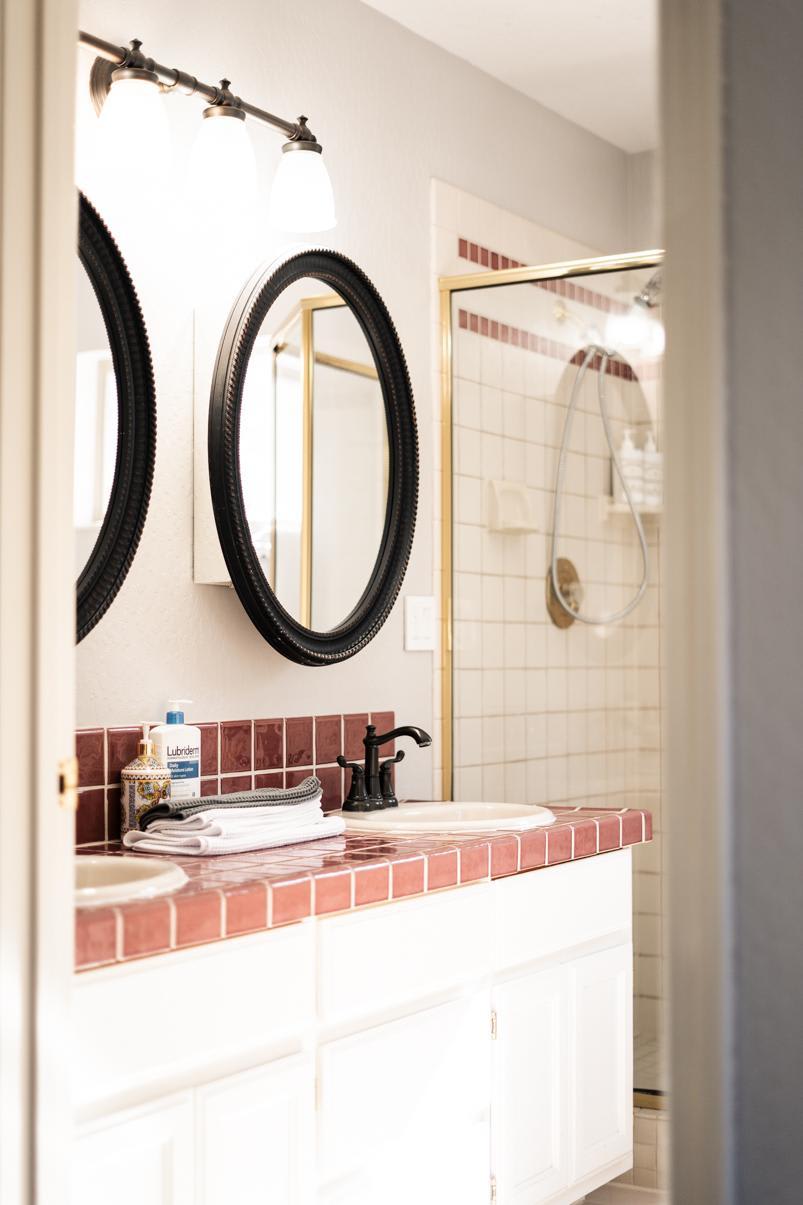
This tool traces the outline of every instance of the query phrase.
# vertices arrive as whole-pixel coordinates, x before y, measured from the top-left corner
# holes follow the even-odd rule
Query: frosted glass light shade
[[[650,357],[658,357],[664,352],[665,339],[663,324],[644,307],[635,302],[626,313],[610,315],[606,329],[606,343],[613,348],[637,352]]]
[[[255,208],[257,189],[257,175],[255,157],[245,121],[234,116],[215,114],[202,120],[195,139],[189,165],[189,187],[196,203],[216,203],[225,195],[224,209],[228,216],[246,216]]]
[[[170,166],[170,144],[168,126],[158,82],[139,78],[123,78],[113,81],[99,118],[99,133],[103,149],[110,158],[126,167],[131,175],[142,171],[151,175],[167,173]]]
[[[330,178],[320,151],[292,146],[282,154],[272,185],[269,214],[271,224],[278,230],[301,234],[333,229],[336,224],[334,197]]]

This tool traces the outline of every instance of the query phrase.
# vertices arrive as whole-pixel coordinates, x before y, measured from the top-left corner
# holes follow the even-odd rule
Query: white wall
[[[83,0],[81,26],[115,42],[137,36],[161,62],[173,62],[210,82],[228,73],[237,92],[289,118],[304,111],[325,147],[339,208],[339,226],[325,241],[356,259],[376,283],[393,315],[407,355],[417,402],[421,440],[421,492],[416,542],[403,592],[426,594],[431,590],[433,555],[433,491],[430,294],[429,193],[431,177],[440,177],[586,244],[611,252],[626,248],[628,231],[628,156],[353,0],[231,1],[224,7],[179,1],[135,0],[122,8],[102,0]],[[254,630],[232,590],[192,584],[192,467],[193,309],[214,276],[198,285],[196,267],[205,263],[206,249],[187,238],[188,214],[180,184],[171,186],[150,229],[113,229],[135,276],[152,343],[159,410],[157,466],[150,512],[137,558],[115,605],[78,649],[78,720],[81,725],[128,723],[159,711],[168,693],[193,697],[196,719],[394,708],[402,721],[433,724],[431,655],[403,653],[400,605],[372,646],[352,661],[327,669],[302,669],[276,655]],[[167,99],[178,172],[201,117],[196,99]],[[427,793],[431,788],[429,754],[415,753],[402,768],[402,789]],[[251,126],[265,192],[281,143],[270,131]],[[79,143],[95,120],[85,100],[84,82],[91,58],[79,54]],[[254,242],[254,264],[267,248]]]

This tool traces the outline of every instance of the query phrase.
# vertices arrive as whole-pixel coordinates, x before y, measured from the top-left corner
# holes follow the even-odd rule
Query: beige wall
[[[146,49],[211,81],[228,72],[238,92],[284,115],[307,113],[326,150],[339,208],[339,227],[324,241],[354,257],[374,280],[392,312],[407,354],[417,400],[421,446],[421,491],[416,543],[403,593],[430,594],[433,568],[433,481],[429,211],[431,177],[438,176],[603,251],[618,251],[627,243],[628,189],[626,155],[352,0],[262,3],[234,0],[223,8],[180,1],[135,0],[123,9],[104,0],[83,0],[81,26],[113,41],[141,37]],[[356,659],[329,669],[301,669],[278,656],[258,636],[231,590],[192,583],[192,509],[193,313],[222,277],[202,272],[209,250],[191,237],[181,175],[201,113],[196,100],[170,98],[167,104],[175,153],[176,181],[164,190],[162,207],[147,226],[139,218],[113,231],[132,267],[152,340],[159,411],[159,443],[151,508],[137,559],[114,607],[78,649],[78,717],[80,725],[125,723],[158,713],[168,693],[194,698],[193,716],[204,719],[393,707],[401,720],[433,725],[431,654],[403,652],[402,609],[398,604],[378,639]],[[250,130],[261,164],[261,194],[263,203],[281,142],[267,129]],[[431,756],[417,752],[401,768],[402,789],[428,794],[431,789]],[[93,120],[83,85],[91,59],[80,54],[78,143],[87,137]],[[249,268],[272,248],[262,235],[255,240]]]

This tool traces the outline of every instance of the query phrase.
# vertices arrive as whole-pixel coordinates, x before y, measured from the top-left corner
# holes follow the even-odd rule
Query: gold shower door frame
[[[657,267],[663,262],[664,252],[658,248],[642,252],[598,257],[591,259],[439,277],[441,345],[441,612],[441,693],[442,799],[452,799],[454,795],[453,582],[453,349],[452,300],[454,294],[504,286],[580,276],[588,276],[632,269]]]
[[[317,311],[346,306],[346,302],[337,292],[303,298],[277,333],[273,349],[274,397],[276,390],[278,355],[289,350],[298,353],[301,365],[302,407],[302,506],[300,576],[300,621],[307,629],[312,627],[313,467],[314,372],[316,364],[378,380],[378,373],[374,364],[368,364],[316,351],[314,345],[314,316]],[[276,508],[274,500],[274,523],[272,545],[272,570],[274,584],[276,580]],[[285,337],[299,324],[299,348],[288,342]]]

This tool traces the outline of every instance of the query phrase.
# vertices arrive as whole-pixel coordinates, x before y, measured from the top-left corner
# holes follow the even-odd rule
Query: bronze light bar
[[[197,95],[212,105],[232,107],[283,132],[291,143],[305,144],[304,149],[320,151],[320,144],[307,126],[307,117],[301,116],[294,122],[285,120],[230,93],[226,81],[222,81],[220,86],[205,84],[192,75],[178,68],[167,67],[142,54],[140,41],[134,38],[127,47],[119,46],[84,31],[79,31],[78,42],[92,49],[98,54],[90,75],[90,88],[96,109],[101,109],[111,85],[112,72],[119,69],[152,73],[165,94],[177,89],[187,95]]]

